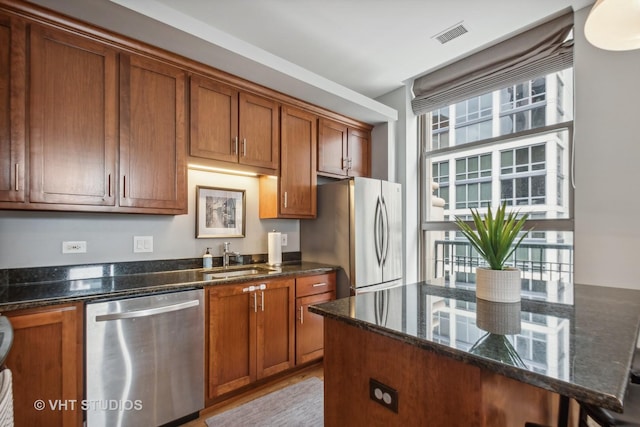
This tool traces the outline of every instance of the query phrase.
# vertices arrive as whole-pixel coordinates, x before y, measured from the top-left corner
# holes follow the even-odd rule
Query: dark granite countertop
[[[501,304],[477,300],[473,291],[435,286],[423,282],[376,292],[367,293],[309,307],[312,312],[486,369],[526,383],[576,399],[620,412],[623,408],[623,401],[640,326],[640,291],[596,286],[574,285],[574,304],[570,305],[526,300],[513,304]]]
[[[295,261],[286,263],[279,267],[272,267],[262,263],[233,266],[226,269],[215,267],[211,269],[193,268],[154,272],[140,272],[110,276],[103,274],[104,266],[78,266],[71,268],[65,268],[63,280],[35,281],[3,284],[0,293],[0,312],[63,303],[133,295],[174,290],[184,288],[201,288],[207,286],[238,283],[306,274],[319,274],[337,269],[336,267],[317,263]],[[245,276],[220,278],[212,276],[213,274],[251,268],[259,268],[261,273]]]

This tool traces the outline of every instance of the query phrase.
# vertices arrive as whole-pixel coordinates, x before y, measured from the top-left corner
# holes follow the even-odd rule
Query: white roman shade
[[[414,113],[420,114],[504,87],[567,68],[573,66],[573,39],[569,37],[573,28],[573,11],[567,11],[560,16],[499,43],[414,80],[412,106]]]

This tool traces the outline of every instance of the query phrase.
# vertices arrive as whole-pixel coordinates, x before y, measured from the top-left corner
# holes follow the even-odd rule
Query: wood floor
[[[320,362],[286,376],[280,379],[260,387],[231,398],[224,402],[205,409],[200,413],[200,417],[183,425],[183,427],[206,427],[206,419],[224,411],[234,408],[252,400],[312,377],[323,379],[324,372],[322,363]]]

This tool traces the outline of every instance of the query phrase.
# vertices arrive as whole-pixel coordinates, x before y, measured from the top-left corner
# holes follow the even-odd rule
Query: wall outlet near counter
[[[149,252],[153,252],[153,236],[134,236],[133,248],[133,252],[136,253]]]
[[[287,234],[283,233],[281,233],[281,246],[287,246],[288,242],[288,238]]]
[[[62,241],[62,254],[73,253],[87,253],[87,241]]]

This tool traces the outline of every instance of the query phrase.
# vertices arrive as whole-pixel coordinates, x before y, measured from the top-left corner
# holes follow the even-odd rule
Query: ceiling
[[[284,0],[67,0],[30,0],[42,5],[167,49],[288,94],[372,123],[396,119],[397,113],[374,99],[402,86],[413,78],[496,42],[559,13],[568,7],[578,10],[591,4],[593,0]],[[443,45],[433,37],[437,35],[461,22],[468,32]]]

